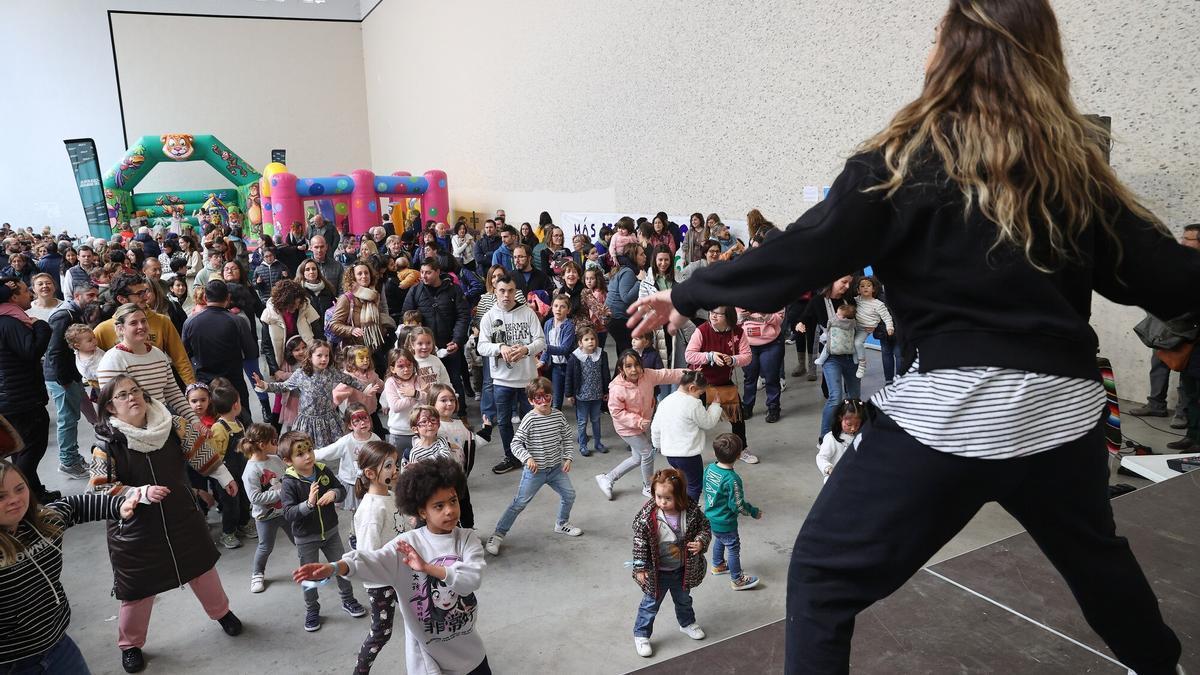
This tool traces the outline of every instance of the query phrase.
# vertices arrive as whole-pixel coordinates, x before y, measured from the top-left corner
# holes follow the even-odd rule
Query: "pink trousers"
[[[118,645],[122,650],[134,647],[141,648],[145,645],[151,615],[156,595],[137,600],[121,602],[118,628],[119,634]],[[215,567],[214,567],[187,584],[201,604],[210,619],[217,620],[224,616],[229,610],[228,600]]]

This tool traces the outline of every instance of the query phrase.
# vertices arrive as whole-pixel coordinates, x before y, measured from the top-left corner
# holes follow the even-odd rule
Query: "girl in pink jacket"
[[[610,385],[609,390],[608,406],[616,431],[630,447],[631,455],[608,473],[597,475],[595,479],[606,498],[612,500],[614,483],[640,463],[643,482],[643,495],[650,497],[650,483],[654,473],[654,451],[649,432],[656,402],[654,392],[655,386],[662,384],[678,384],[685,370],[681,369],[644,369],[639,354],[631,349],[623,352],[618,360],[619,372]]]

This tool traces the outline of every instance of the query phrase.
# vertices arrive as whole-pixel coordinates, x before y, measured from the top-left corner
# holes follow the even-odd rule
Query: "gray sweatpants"
[[[622,440],[629,444],[631,451],[631,456],[627,458],[607,474],[610,481],[614,483],[640,463],[644,488],[650,485],[654,472],[654,450],[648,432],[634,436],[621,436]]]
[[[318,562],[318,553],[323,554],[327,562],[338,562],[344,554],[344,548],[337,531],[327,532],[327,537],[323,540],[317,540],[297,542],[297,551],[301,565]],[[336,577],[342,602],[354,599],[352,583],[347,579],[342,577]],[[305,588],[303,592],[306,608],[319,610],[318,588]]]

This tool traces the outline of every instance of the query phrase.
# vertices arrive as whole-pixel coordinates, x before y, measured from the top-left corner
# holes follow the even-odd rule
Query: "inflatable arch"
[[[267,233],[286,232],[291,222],[305,222],[304,200],[331,200],[339,226],[345,219],[352,234],[360,236],[383,221],[379,198],[387,197],[395,201],[414,199],[420,201],[420,212],[424,221],[445,221],[449,216],[449,202],[446,172],[431,169],[422,176],[413,176],[406,172],[397,172],[388,176],[379,176],[368,170],[355,170],[348,175],[336,174],[328,177],[300,178],[288,172],[283,164],[273,163],[265,168],[259,191],[262,197],[263,231]]]
[[[115,229],[136,216],[171,219],[198,225],[195,214],[211,196],[230,207],[237,205],[238,209],[229,208],[230,219],[244,218],[250,227],[247,234],[252,236],[262,224],[261,200],[259,195],[261,175],[213,135],[165,134],[160,136],[144,136],[129,148],[120,163],[104,175],[103,184],[110,224]],[[160,162],[204,161],[228,179],[233,186],[221,189],[133,194],[134,187]],[[92,232],[93,236],[107,237],[112,232]]]

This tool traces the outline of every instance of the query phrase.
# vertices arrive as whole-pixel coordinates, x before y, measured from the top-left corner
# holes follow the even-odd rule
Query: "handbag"
[[[724,385],[709,385],[706,389],[706,401],[710,403],[717,402],[721,406],[724,418],[731,423],[742,421],[742,409],[738,387],[732,383]]]
[[[1145,317],[1134,327],[1134,331],[1138,338],[1149,348],[1159,350],[1172,350],[1184,343],[1193,341],[1200,337],[1200,327],[1191,315],[1169,321],[1165,321],[1147,313]]]
[[[1194,342],[1185,342],[1171,349],[1157,349],[1155,353],[1158,358],[1173,371],[1178,372],[1182,372],[1187,369],[1195,344]]]

